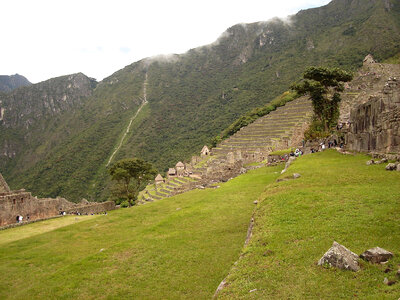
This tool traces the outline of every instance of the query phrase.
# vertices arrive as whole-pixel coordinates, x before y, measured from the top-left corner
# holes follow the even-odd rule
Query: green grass
[[[353,299],[398,299],[400,292],[400,282],[392,286],[383,285],[384,278],[396,279],[395,273],[400,263],[400,228],[399,224],[400,202],[400,172],[385,172],[384,165],[366,166],[365,162],[370,158],[364,155],[344,156],[333,151],[326,151],[297,159],[286,174],[301,173],[301,178],[284,182],[274,183],[267,188],[258,207],[255,217],[255,225],[251,242],[244,250],[242,259],[232,270],[227,282],[227,286],[220,294],[220,299]],[[321,267],[315,264],[331,246],[334,240],[358,254],[372,247],[379,246],[393,252],[396,257],[386,265],[374,265],[361,261],[362,270],[356,273]],[[394,271],[385,274],[384,270],[389,267]]]
[[[223,184],[217,189],[196,190],[157,202],[132,208],[113,211],[107,215],[39,234],[28,237],[34,224],[8,230],[1,234],[10,235],[18,229],[20,235],[26,231],[24,238],[10,242],[4,241],[0,246],[0,299],[184,299],[210,299],[221,281],[228,273],[232,265],[238,258],[243,246],[254,205],[253,201],[258,198],[268,184],[274,181],[279,175],[280,167],[257,169]]]
[[[278,155],[283,156],[281,155],[289,154],[296,149],[293,148],[289,148],[291,149],[286,149],[282,150],[274,151],[268,154],[271,155]]]
[[[64,216],[60,218],[51,219],[38,222],[27,225],[17,227],[12,229],[4,230],[0,231],[0,245],[6,244],[15,241],[23,239],[44,233],[55,230],[55,229],[73,224],[97,217],[99,215],[94,215],[84,216]]]

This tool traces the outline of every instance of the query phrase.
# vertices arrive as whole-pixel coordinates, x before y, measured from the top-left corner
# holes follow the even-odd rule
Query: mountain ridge
[[[32,84],[28,79],[21,75],[17,74],[13,75],[0,75],[0,92],[10,92],[13,90],[22,86],[28,86]]]
[[[48,125],[40,122],[32,129],[8,129],[0,134],[0,153],[6,153],[6,149],[13,149],[15,156],[0,163],[0,169],[13,188],[25,187],[41,196],[63,196],[76,202],[82,197],[94,200],[106,200],[108,183],[106,163],[119,141],[131,117],[140,106],[145,75],[148,74],[147,98],[149,102],[132,124],[132,128],[114,159],[134,156],[143,158],[153,163],[161,171],[180,160],[185,160],[245,112],[257,107],[264,105],[285,91],[291,83],[299,78],[305,67],[312,65],[322,65],[354,70],[361,66],[362,59],[371,52],[378,61],[391,57],[400,51],[400,4],[393,0],[357,1],[335,0],[325,6],[302,11],[290,18],[290,23],[279,20],[235,25],[227,29],[214,44],[193,49],[181,55],[173,55],[170,60],[151,58],[143,59],[115,72],[97,84],[90,95],[84,98],[78,109],[63,111],[58,118],[50,117]],[[51,136],[38,134],[47,126],[52,126]],[[33,163],[25,163],[28,156]],[[38,143],[28,142],[33,139]]]

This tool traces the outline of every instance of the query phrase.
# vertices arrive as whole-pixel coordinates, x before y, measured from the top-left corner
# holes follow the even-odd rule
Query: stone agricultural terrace
[[[264,159],[266,159],[267,154],[272,151],[279,150],[279,148],[285,149],[298,144],[302,139],[302,135],[304,126],[308,126],[312,115],[312,108],[311,101],[306,97],[302,97],[288,103],[284,106],[278,108],[267,115],[262,117],[245,127],[241,128],[241,130],[229,138],[223,141],[215,148],[211,149],[212,155],[221,156],[228,154],[230,152],[240,150],[244,158],[248,157],[251,161],[251,157],[256,153],[260,153],[264,154]]]
[[[200,152],[200,156],[193,156],[190,163],[178,162],[174,168],[169,168],[165,178],[158,174],[154,184],[148,185],[145,190],[140,193],[138,203],[141,204],[158,200],[191,190],[191,189],[218,188],[218,182],[224,182],[246,171],[246,164],[261,163],[266,160],[270,152],[299,146],[303,138],[304,132],[308,127],[311,119],[312,113],[311,101],[304,96],[288,103],[267,115],[260,118],[251,124],[243,128],[231,137],[225,140],[215,148],[210,149],[205,145]]]

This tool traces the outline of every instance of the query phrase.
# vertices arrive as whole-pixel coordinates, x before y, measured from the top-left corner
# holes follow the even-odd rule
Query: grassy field
[[[300,157],[289,169],[288,174],[301,173],[300,179],[281,182],[270,185],[263,195],[255,216],[254,234],[249,245],[244,250],[242,258],[232,270],[225,287],[219,295],[220,299],[362,299],[398,299],[400,295],[400,278],[394,275],[400,266],[400,172],[386,172],[383,165],[366,166],[367,157],[363,155],[345,156],[332,151]],[[335,240],[358,254],[372,247],[379,246],[393,252],[396,257],[386,265],[374,265],[361,261],[362,270],[356,273],[320,267],[316,264],[319,259],[331,246]],[[391,287],[383,284],[384,277],[399,281]],[[393,271],[383,273],[388,268]]]
[[[4,230],[0,231],[0,245],[23,239],[55,230],[55,229],[73,224],[97,217],[99,215],[90,215],[88,216],[65,216],[58,218],[46,220],[34,223],[24,226],[17,227],[9,230]]]
[[[241,252],[252,213],[255,207],[253,203],[269,183],[274,182],[279,175],[280,167],[257,169],[223,184],[218,189],[196,190],[150,204],[132,208],[119,210],[79,223],[61,227],[41,234],[33,229],[38,223],[0,232],[0,299],[180,299],[210,299],[221,281],[227,274]],[[9,237],[16,234],[22,238],[16,240]]]

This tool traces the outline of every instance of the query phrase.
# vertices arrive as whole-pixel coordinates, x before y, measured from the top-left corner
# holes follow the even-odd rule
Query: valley
[[[154,164],[160,173],[178,161],[188,161],[190,157],[242,115],[255,108],[265,105],[288,89],[291,83],[299,79],[304,69],[311,65],[337,66],[352,71],[357,70],[365,56],[370,53],[379,61],[392,57],[400,51],[398,46],[400,5],[395,1],[387,8],[383,0],[366,2],[336,0],[325,6],[302,11],[291,17],[292,22],[288,24],[280,20],[232,26],[212,45],[191,49],[187,53],[169,58],[147,58],[125,67],[98,83],[81,74],[77,78],[75,89],[69,89],[69,76],[18,89],[9,94],[0,96],[3,119],[0,123],[0,170],[13,189],[26,188],[41,197],[52,197],[61,196],[76,202],[84,198],[94,201],[103,201],[109,198],[108,189],[110,183],[105,166],[116,149],[120,145],[112,160],[116,160],[126,157],[140,157]],[[147,104],[132,123],[130,131],[121,142],[123,133],[140,106],[143,98],[143,83],[148,76],[147,95]],[[24,114],[17,123],[14,113]],[[16,99],[25,98],[24,103]]]
[[[400,291],[400,91],[400,2],[396,0],[333,0],[326,5],[301,11],[287,18],[231,26],[212,44],[190,49],[186,53],[143,58],[98,81],[80,72],[32,84],[23,75],[0,76],[0,275],[0,299],[398,299]],[[131,50],[124,46],[119,53],[127,55]]]

